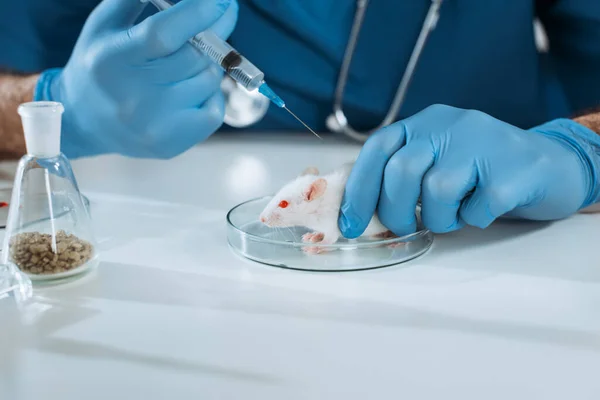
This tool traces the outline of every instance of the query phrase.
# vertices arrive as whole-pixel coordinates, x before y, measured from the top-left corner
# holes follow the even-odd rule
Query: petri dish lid
[[[270,200],[271,196],[253,199],[233,207],[227,214],[227,241],[234,252],[246,259],[266,265],[297,270],[330,272],[353,271],[380,268],[400,264],[416,258],[427,252],[433,243],[433,233],[423,227],[420,216],[420,207],[416,208],[417,231],[411,235],[389,239],[375,239],[367,238],[347,239],[343,238],[333,245],[323,245],[302,242],[302,236],[311,231],[303,227],[275,228],[266,227],[258,219],[260,213]],[[325,248],[324,252],[313,254],[309,250],[316,247]]]

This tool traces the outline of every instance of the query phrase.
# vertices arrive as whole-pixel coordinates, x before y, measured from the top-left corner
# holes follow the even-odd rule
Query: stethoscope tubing
[[[366,132],[359,132],[350,125],[343,111],[342,104],[348,73],[358,37],[369,0],[357,0],[357,9],[338,78],[333,106],[333,112],[326,120],[329,129],[337,133],[342,133],[355,140],[364,142],[376,131],[394,122],[404,102],[408,88],[411,82],[418,63],[429,36],[436,26],[439,18],[441,5],[444,0],[431,0],[431,4],[423,22],[422,27],[393,101],[383,121],[377,126]]]

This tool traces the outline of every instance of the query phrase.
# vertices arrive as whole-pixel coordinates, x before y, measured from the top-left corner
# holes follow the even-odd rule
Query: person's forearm
[[[22,156],[26,150],[21,121],[17,111],[18,106],[22,103],[32,101],[34,89],[38,76],[37,74],[25,75],[21,75],[3,72],[0,72],[0,160],[16,159]]]
[[[586,111],[573,118],[574,121],[579,123],[584,126],[599,134],[600,134],[600,107],[595,109]],[[600,204],[594,204],[581,211],[585,213],[594,212],[600,212]]]
[[[600,135],[600,107],[597,108],[593,110],[587,111],[573,118],[575,121],[589,128]]]

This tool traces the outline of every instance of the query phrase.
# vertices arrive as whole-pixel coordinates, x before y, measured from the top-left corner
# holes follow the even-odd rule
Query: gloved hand
[[[376,208],[381,222],[399,236],[412,233],[416,230],[415,209],[420,196],[422,205],[422,219],[425,226],[434,232],[441,233],[459,229],[466,224],[484,228],[502,215],[534,220],[551,220],[564,218],[599,200],[600,182],[600,136],[585,127],[567,119],[558,119],[529,130],[523,130],[493,118],[481,112],[436,105],[428,108],[405,120],[391,125],[375,133],[364,145],[349,177],[341,207],[339,226],[345,238],[355,238],[363,232]]]
[[[33,100],[52,100],[62,102],[65,108],[63,120],[62,151],[70,158],[107,153],[118,153],[132,157],[170,158],[178,155],[216,131],[222,125],[224,116],[224,100],[220,85],[223,73],[205,56],[188,43],[188,39],[209,28],[216,34],[225,39],[231,34],[237,22],[238,5],[236,0],[183,0],[167,10],[159,12],[134,25],[146,4],[138,0],[104,0],[89,16],[66,67],[44,71],[38,82]]]

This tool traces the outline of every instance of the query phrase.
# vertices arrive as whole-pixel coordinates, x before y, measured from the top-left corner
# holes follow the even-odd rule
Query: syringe
[[[267,84],[264,80],[264,73],[239,53],[225,41],[209,30],[207,30],[198,34],[189,40],[192,45],[218,65],[231,77],[249,91],[256,90],[267,98],[275,105],[286,110],[316,136],[320,138],[313,130],[286,107],[285,103]],[[139,0],[142,2],[150,2],[161,11],[172,7],[173,3],[168,0]]]

